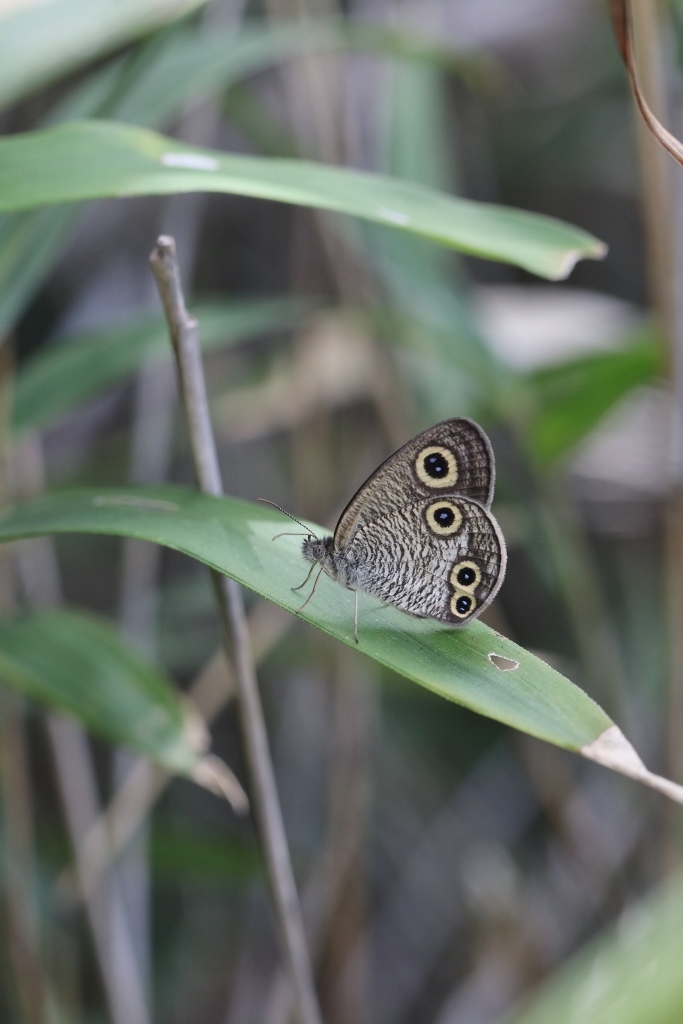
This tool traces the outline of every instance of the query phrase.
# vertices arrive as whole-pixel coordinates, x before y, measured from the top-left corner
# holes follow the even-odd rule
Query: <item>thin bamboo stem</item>
[[[83,841],[99,805],[92,763],[92,758],[84,732],[76,723],[66,718],[51,715],[47,721],[67,823],[74,851],[80,885],[92,891],[86,907],[95,950],[101,972],[109,1010],[113,1024],[150,1024],[145,991],[129,937],[128,924],[117,878],[102,878],[97,888],[89,884],[90,868]]]
[[[677,170],[643,121],[638,119],[638,134],[648,255],[648,274],[652,302],[666,342],[670,387],[674,400],[674,412],[668,453],[671,457],[667,466],[672,477],[665,518],[665,556],[668,639],[668,690],[663,726],[664,759],[670,778],[680,782],[683,771],[679,737],[683,711],[683,636],[680,625],[683,614],[683,464],[680,453],[683,434],[683,321],[679,292],[682,254],[681,225],[683,198]],[[664,123],[668,122],[663,14],[655,0],[641,0],[631,6],[638,76],[653,114]],[[665,871],[673,870],[680,862],[680,827],[671,808],[664,806],[663,865]]]
[[[108,1011],[114,1024],[150,1024],[145,995],[137,964],[130,952],[129,930],[118,883],[100,879],[99,888],[91,882],[91,865],[84,841],[92,822],[100,816],[100,801],[93,758],[84,731],[77,723],[55,714],[47,715],[47,727],[66,824],[73,850],[79,887],[86,900],[86,912],[96,957],[101,974]],[[62,588],[59,568],[52,538],[40,537],[18,544],[16,553],[17,567],[26,603],[35,610],[57,607],[62,603]],[[43,453],[39,438],[27,435],[16,450],[14,462],[15,489],[23,498],[44,491]],[[109,854],[104,857],[105,863],[110,863]],[[102,840],[108,848],[107,836]]]
[[[294,993],[300,1024],[322,1024],[314,987],[301,913],[278,796],[256,676],[241,592],[236,582],[214,571],[212,577],[224,643],[234,662],[239,715],[254,804],[277,918]],[[200,489],[207,494],[222,495],[223,488],[209,411],[196,321],[189,316],[185,306],[173,239],[161,235],[150,259],[168,324],[177,365],[182,400],[186,415],[195,471]]]
[[[0,887],[7,914],[9,960],[12,966],[20,1010],[26,1024],[42,1024],[47,1020],[49,983],[41,956],[37,910],[34,897],[35,873],[33,814],[28,754],[24,729],[22,701],[12,694],[0,692],[0,809],[3,821],[3,835],[0,847]],[[0,351],[0,507],[6,506],[12,500],[12,470],[10,454],[9,429],[14,366],[11,348],[6,344]],[[0,618],[16,613],[14,552],[5,545],[0,552]]]
[[[0,693],[0,793],[4,825],[2,869],[4,896],[7,911],[9,958],[13,968],[21,1014],[26,1024],[45,1024],[47,1017],[47,1003],[48,987],[40,955],[37,916],[33,891],[34,871],[33,819],[27,755],[21,702],[11,694]]]

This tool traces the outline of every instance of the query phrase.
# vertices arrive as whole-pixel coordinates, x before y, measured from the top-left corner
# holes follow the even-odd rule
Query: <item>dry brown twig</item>
[[[322,1024],[315,992],[301,913],[277,791],[240,588],[236,582],[217,572],[211,572],[225,647],[234,664],[238,710],[253,799],[271,891],[300,1024]],[[168,325],[176,361],[182,402],[186,415],[194,465],[199,487],[205,494],[222,495],[223,488],[209,411],[196,321],[189,316],[185,305],[173,239],[168,236],[160,236],[150,258]]]

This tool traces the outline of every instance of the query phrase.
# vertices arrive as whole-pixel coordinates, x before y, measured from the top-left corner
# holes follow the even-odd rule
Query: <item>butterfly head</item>
[[[333,537],[318,538],[310,534],[303,542],[302,547],[302,553],[304,558],[309,562],[313,564],[320,563],[325,567],[329,567],[334,563]]]

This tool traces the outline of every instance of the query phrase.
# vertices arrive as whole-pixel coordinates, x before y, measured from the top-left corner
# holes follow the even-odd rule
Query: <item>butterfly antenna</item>
[[[319,540],[319,539],[315,533],[307,528],[302,522],[278,505],[268,499],[258,498],[258,502],[266,503],[277,509],[301,526],[306,531],[305,536],[312,536]],[[281,536],[285,534],[279,534],[276,536]]]

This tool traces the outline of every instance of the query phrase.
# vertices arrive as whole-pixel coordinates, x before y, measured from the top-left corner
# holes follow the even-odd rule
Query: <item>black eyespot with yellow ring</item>
[[[457,505],[447,500],[442,500],[430,504],[425,511],[425,516],[429,529],[436,535],[445,537],[454,535],[460,528],[463,520],[462,514]]]
[[[459,618],[465,618],[472,614],[477,606],[477,602],[473,595],[462,590],[457,589],[451,598],[450,604],[450,608],[453,615]]]
[[[456,590],[461,590],[472,594],[480,583],[482,576],[481,570],[475,562],[470,560],[463,560],[455,564],[452,569],[450,575],[450,582]]]
[[[459,561],[453,565],[450,574],[450,582],[455,590],[450,600],[450,610],[455,617],[462,619],[471,616],[476,609],[478,602],[473,593],[482,581],[482,571],[475,561],[468,559]]]
[[[458,478],[458,467],[455,454],[448,448],[438,445],[424,447],[418,454],[414,463],[415,471],[420,482],[430,488],[453,488]]]

